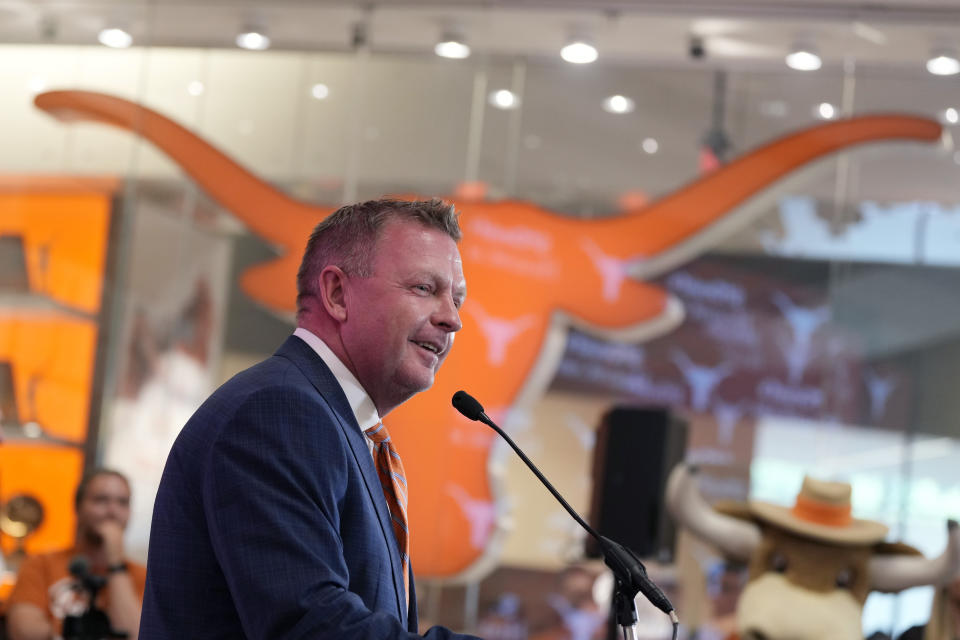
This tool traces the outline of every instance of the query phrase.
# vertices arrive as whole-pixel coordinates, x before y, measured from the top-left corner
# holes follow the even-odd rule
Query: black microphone
[[[475,421],[480,420],[482,416],[487,418],[484,422],[491,422],[484,412],[482,405],[478,401],[463,390],[459,390],[452,396],[452,404],[460,413],[471,420]],[[495,424],[490,426],[492,426],[499,431]]]
[[[80,583],[82,587],[95,593],[106,584],[106,579],[101,576],[95,576],[90,573],[90,564],[87,558],[82,555],[77,555],[72,558],[68,566],[69,571]]]
[[[79,581],[79,588],[87,592],[89,600],[85,611],[81,615],[69,614],[63,618],[62,637],[66,640],[102,640],[115,638],[120,639],[128,637],[128,633],[114,630],[106,613],[98,608],[95,603],[98,591],[106,585],[106,577],[90,574],[90,561],[80,554],[72,558],[68,566],[69,573]]]
[[[659,588],[648,578],[645,568],[637,555],[630,549],[610,539],[600,535],[589,525],[570,506],[540,471],[507,434],[486,415],[482,406],[478,401],[463,390],[459,390],[452,396],[452,404],[460,413],[471,420],[483,422],[501,435],[565,509],[585,530],[599,542],[606,563],[613,571],[618,581],[627,588],[633,588],[632,593],[641,592],[653,604],[670,617],[674,624],[674,637],[676,637],[678,620],[672,604]]]
[[[77,578],[82,580],[89,572],[89,562],[83,555],[77,555],[72,558],[68,567],[70,574]]]

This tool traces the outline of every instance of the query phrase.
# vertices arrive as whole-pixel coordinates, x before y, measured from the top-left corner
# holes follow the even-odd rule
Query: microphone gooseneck
[[[677,634],[678,620],[673,606],[665,595],[647,576],[646,570],[639,558],[633,551],[614,541],[598,534],[566,501],[527,456],[505,432],[486,415],[480,402],[464,391],[459,389],[452,397],[452,404],[461,414],[471,420],[482,422],[497,432],[511,447],[572,517],[592,536],[598,541],[603,552],[606,564],[611,568],[617,580],[625,590],[630,590],[634,594],[640,591],[653,604],[671,618],[674,627],[673,634],[675,639]]]
[[[579,514],[573,509],[526,455],[505,432],[486,415],[482,406],[477,400],[461,389],[455,393],[452,400],[454,407],[462,414],[469,419],[482,422],[501,435],[532,471],[574,519],[594,537],[603,544],[603,540],[595,530],[581,518]]]

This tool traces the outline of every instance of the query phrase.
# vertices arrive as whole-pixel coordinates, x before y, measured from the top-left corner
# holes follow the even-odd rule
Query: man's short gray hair
[[[376,244],[385,225],[392,220],[414,220],[429,228],[441,230],[458,243],[462,236],[458,221],[458,214],[452,205],[438,199],[407,201],[384,198],[345,206],[339,209],[318,224],[310,235],[297,276],[297,299],[298,315],[304,311],[303,300],[315,294],[314,281],[327,265],[336,265],[349,275],[366,277],[370,275]]]

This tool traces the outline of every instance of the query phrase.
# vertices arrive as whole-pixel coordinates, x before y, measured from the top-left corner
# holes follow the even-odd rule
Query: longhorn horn
[[[329,209],[315,207],[289,197],[245,169],[216,148],[179,124],[148,108],[125,99],[96,92],[70,90],[40,93],[34,100],[36,106],[63,121],[86,121],[103,123],[124,129],[141,136],[166,153],[214,199],[231,212],[260,237],[279,244],[291,235],[282,233],[282,228],[293,225],[307,227],[307,231],[297,237],[306,237],[311,223],[315,223],[330,213]],[[295,250],[300,247],[286,247]]]
[[[630,267],[630,275],[642,279],[650,278],[694,257],[764,212],[743,210],[730,217],[730,212],[766,187],[801,167],[824,156],[863,143],[886,140],[912,140],[932,143],[941,140],[942,128],[936,121],[927,118],[898,114],[887,114],[856,117],[813,126],[777,139],[678,189],[632,214],[589,222],[592,235],[607,252],[634,257],[637,261]]]
[[[788,135],[762,146],[718,170],[650,205],[644,221],[649,224],[652,217],[667,217],[673,222],[674,237],[664,242],[664,247],[671,247],[684,237],[716,220],[721,213],[731,210],[758,191],[801,166],[830,153],[858,144],[876,140],[909,139],[932,142],[941,140],[942,128],[938,123],[926,118],[894,114],[862,116],[814,126]]]
[[[741,561],[747,561],[760,543],[761,534],[758,525],[719,513],[705,501],[699,489],[696,468],[681,464],[672,471],[668,480],[666,495],[667,506],[671,514],[678,523],[687,528],[698,537],[716,547],[725,554]]]
[[[631,275],[640,279],[652,276],[704,250],[717,235],[725,235],[746,221],[723,216],[759,191],[794,170],[822,156],[864,142],[899,139],[933,142],[941,138],[942,127],[931,119],[905,115],[869,115],[818,125],[776,140],[630,215],[589,222],[592,235],[607,252],[645,258],[631,267]],[[289,197],[264,182],[189,131],[153,110],[121,98],[88,91],[56,91],[37,95],[35,105],[61,119],[95,121],[123,128],[143,136],[170,156],[216,200],[231,211],[260,236],[277,243],[290,236],[279,227],[298,226],[306,230],[296,237],[305,237],[313,223],[333,211],[309,205]]]
[[[960,528],[955,520],[949,520],[947,524],[948,539],[946,549],[938,558],[928,558],[903,554],[884,556],[874,556],[870,561],[870,588],[879,592],[894,593],[916,586],[931,585],[939,586],[945,584],[955,577],[960,576]]]

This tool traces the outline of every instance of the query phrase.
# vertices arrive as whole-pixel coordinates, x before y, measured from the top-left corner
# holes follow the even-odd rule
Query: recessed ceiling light
[[[488,100],[490,105],[500,109],[511,109],[516,108],[519,104],[519,99],[517,95],[511,91],[506,89],[500,89],[490,93]]]
[[[435,46],[434,50],[436,55],[446,58],[453,59],[464,59],[470,56],[471,50],[467,44],[465,38],[458,28],[448,28],[443,31],[440,39]]]
[[[591,44],[583,39],[574,39],[564,46],[561,50],[561,55],[562,59],[568,62],[576,64],[587,64],[596,61],[598,57],[597,49]]]
[[[269,48],[271,42],[269,38],[262,29],[256,29],[250,28],[244,30],[236,36],[236,43],[238,47],[250,50],[264,50]]]
[[[205,89],[204,85],[201,81],[195,80],[189,83],[187,87],[187,91],[189,95],[194,96],[199,96],[203,94]]]
[[[311,89],[311,93],[312,97],[318,100],[322,100],[326,99],[329,95],[330,91],[328,86],[322,83],[318,83],[313,85]]]
[[[822,65],[822,60],[813,47],[808,45],[798,45],[787,55],[785,59],[787,66],[794,70],[805,71],[811,71],[820,69]]]
[[[435,44],[435,54],[441,57],[452,59],[464,59],[469,57],[471,51],[469,46],[465,43],[454,40],[446,40]]]
[[[602,108],[607,112],[615,114],[624,114],[632,112],[635,107],[635,103],[633,99],[620,95],[613,95],[603,99]]]
[[[659,143],[655,138],[649,137],[643,140],[641,144],[641,149],[648,154],[655,154],[659,149]]]
[[[818,118],[825,120],[830,120],[835,118],[837,114],[836,107],[830,103],[824,102],[817,105],[815,112]]]
[[[104,45],[113,48],[126,48],[132,45],[133,39],[130,33],[120,28],[113,27],[101,30],[98,35],[98,41]]]
[[[946,50],[941,50],[935,52],[927,62],[926,67],[929,73],[942,76],[954,75],[960,72],[960,62],[954,52]]]
[[[944,121],[950,124],[957,124],[960,120],[960,112],[955,108],[951,107],[944,110],[943,115]]]

